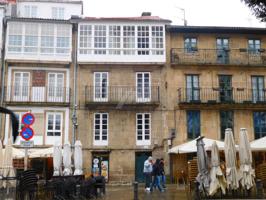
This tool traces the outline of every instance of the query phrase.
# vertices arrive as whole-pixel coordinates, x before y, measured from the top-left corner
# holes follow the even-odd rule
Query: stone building
[[[141,17],[118,18],[85,18],[78,20],[78,71],[78,124],[77,137],[83,142],[85,167],[88,172],[99,173],[103,172],[111,182],[131,182],[135,179],[140,181],[143,180],[143,162],[150,155],[164,156],[165,131],[164,130],[164,115],[162,108],[161,96],[163,91],[161,87],[163,83],[161,73],[166,61],[165,30],[165,25],[170,23],[170,21],[152,16],[148,13],[143,13]]]
[[[265,103],[266,49],[266,30],[262,28],[215,27],[171,26],[167,30],[167,52],[166,81],[168,86],[167,91],[167,98],[169,112],[167,117],[168,125],[176,130],[176,136],[173,140],[173,146],[195,138],[201,135],[211,139],[224,140],[224,132],[226,128],[232,128],[236,142],[238,144],[240,128],[244,127],[248,130],[250,141],[265,136],[266,136],[266,110]],[[186,171],[185,166],[188,158],[184,155],[173,155],[171,161],[171,170],[173,175],[182,170]]]

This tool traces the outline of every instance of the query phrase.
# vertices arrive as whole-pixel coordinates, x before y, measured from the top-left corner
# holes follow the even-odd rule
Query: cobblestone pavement
[[[149,193],[145,192],[144,188],[141,184],[138,189],[139,193],[139,200],[185,200],[187,199],[186,195],[186,191],[181,189],[177,189],[176,185],[167,185],[167,188],[165,192],[160,192],[157,190],[152,191],[154,192]],[[134,200],[134,196],[133,187],[127,186],[107,186],[106,193],[107,194],[99,199],[103,200]]]

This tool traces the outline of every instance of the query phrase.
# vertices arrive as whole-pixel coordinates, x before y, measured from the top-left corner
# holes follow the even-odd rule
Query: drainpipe
[[[77,23],[72,23],[73,25],[73,33],[74,37],[73,44],[74,42],[73,49],[73,58],[72,56],[74,68],[73,81],[74,79],[73,88],[73,97],[72,114],[72,146],[74,149],[74,143],[75,145],[77,127],[78,126],[77,119],[77,67],[78,69],[77,60],[77,54],[78,30],[78,23],[76,22]]]
[[[2,23],[2,41],[1,58],[1,91],[0,100],[0,104],[1,108],[3,106],[5,90],[5,77],[6,69],[5,56],[5,52],[6,34],[6,30],[7,26],[6,17],[4,17]],[[4,134],[4,131],[2,131],[2,123],[3,115],[1,112],[0,117],[0,129]],[[1,135],[0,133],[0,139],[2,140],[4,139],[4,135]],[[4,12],[5,14],[5,11]]]

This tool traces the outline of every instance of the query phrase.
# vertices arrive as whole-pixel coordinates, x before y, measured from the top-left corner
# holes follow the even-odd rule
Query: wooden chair
[[[194,183],[198,174],[197,158],[194,158],[188,162],[188,180],[189,190],[191,193],[193,186],[194,188]]]

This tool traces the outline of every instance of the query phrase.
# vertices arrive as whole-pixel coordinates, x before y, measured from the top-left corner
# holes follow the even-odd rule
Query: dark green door
[[[135,159],[135,180],[139,182],[144,182],[144,180],[143,169],[145,160],[147,160],[150,155],[151,157],[151,152],[138,152],[137,154],[136,152]]]

